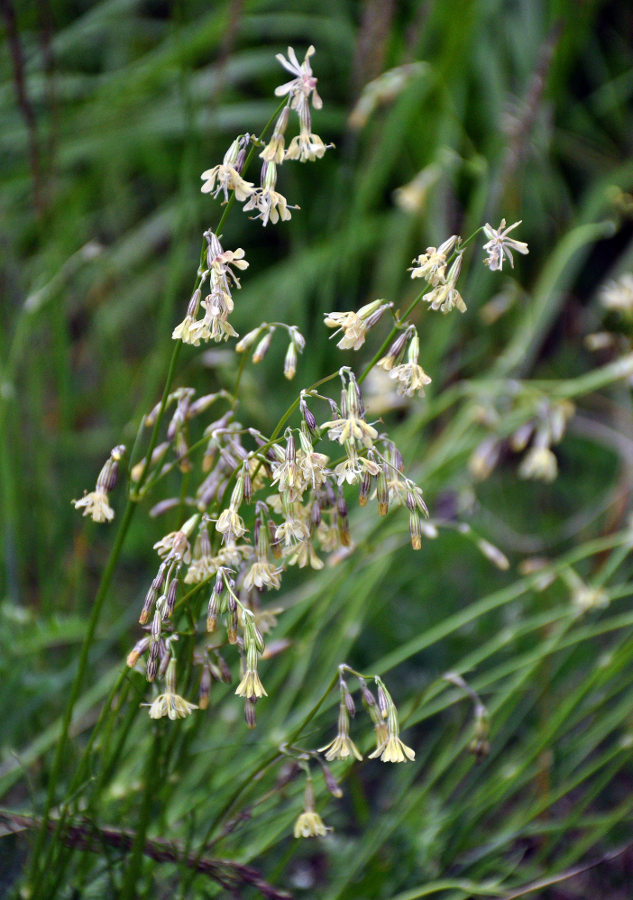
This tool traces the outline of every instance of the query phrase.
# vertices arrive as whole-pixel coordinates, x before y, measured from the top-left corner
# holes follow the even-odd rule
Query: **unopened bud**
[[[142,654],[148,649],[151,639],[147,636],[145,636],[136,643],[128,655],[126,662],[128,667],[133,668],[136,664],[136,663]]]
[[[308,428],[313,435],[317,428],[317,423],[316,418],[306,404],[302,398],[300,405],[301,412],[303,416],[305,422]]]
[[[175,659],[171,654],[165,644],[161,641],[159,654],[160,658],[158,673],[158,678],[166,678],[166,688],[168,692],[175,693],[175,679],[176,663]]]
[[[410,510],[409,523],[409,527],[412,549],[417,550],[421,549],[422,541],[421,521],[417,509]]]
[[[269,349],[275,329],[276,328],[272,327],[270,329],[258,343],[253,354],[252,361],[256,364],[262,361]]]
[[[178,578],[173,578],[170,583],[166,594],[165,605],[164,607],[163,618],[170,618],[174,610],[178,586]]]
[[[239,340],[235,346],[235,350],[240,353],[249,349],[259,337],[263,328],[267,325],[263,322],[260,326],[250,331]]]
[[[343,681],[341,684],[341,691],[344,702],[345,707],[350,716],[354,717],[356,712],[354,700],[352,695],[348,688],[346,683]]]
[[[336,798],[340,798],[343,796],[343,792],[338,782],[327,765],[322,762],[322,770],[325,784],[330,793]]]
[[[379,705],[380,712],[383,718],[387,718],[392,702],[381,682],[377,687],[378,707]]]
[[[364,471],[361,477],[359,492],[359,504],[362,508],[366,505],[371,487],[371,477],[368,471]]]
[[[208,665],[204,665],[202,669],[201,679],[199,693],[199,709],[207,709],[209,705],[210,690],[212,681],[210,669]]]
[[[389,493],[387,479],[387,473],[386,466],[383,465],[377,480],[377,490],[378,512],[380,516],[384,516],[387,514],[389,506]]]
[[[229,667],[224,658],[218,653],[216,653],[216,658],[218,667],[220,674],[220,680],[224,683],[230,684],[232,681],[232,675]]]
[[[216,628],[219,610],[219,606],[218,595],[215,590],[213,590],[210,597],[208,605],[207,613],[206,628],[207,632],[212,633]]]
[[[292,380],[296,374],[297,360],[297,350],[294,342],[291,341],[288,346],[284,362],[284,377],[288,380]]]
[[[236,610],[229,609],[227,616],[227,639],[230,644],[234,645],[237,643],[238,635],[238,619]]]
[[[255,699],[245,698],[244,714],[245,722],[248,728],[251,729],[255,728],[256,724],[256,720]]]

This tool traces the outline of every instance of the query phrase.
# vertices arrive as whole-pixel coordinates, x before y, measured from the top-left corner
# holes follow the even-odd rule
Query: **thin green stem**
[[[86,628],[86,633],[81,647],[77,669],[63,716],[59,738],[51,771],[41,824],[33,850],[29,872],[29,880],[33,889],[37,886],[39,879],[38,864],[48,829],[50,814],[66,751],[74,708],[85,677],[90,650],[104,603],[136,506],[132,501],[128,500],[110,556],[107,563],[94,601]]]

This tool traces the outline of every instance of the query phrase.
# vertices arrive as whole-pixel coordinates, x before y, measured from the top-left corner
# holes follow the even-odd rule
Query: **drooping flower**
[[[240,166],[240,157],[248,143],[249,135],[244,135],[235,139],[225,154],[222,163],[204,171],[201,176],[204,182],[201,191],[216,197],[221,191],[224,196],[224,202],[228,202],[229,191],[234,191],[238,202],[244,202],[254,190],[254,185],[244,180],[238,171],[237,166]]]
[[[194,709],[198,709],[197,705],[191,703],[176,693],[176,659],[172,656],[168,664],[165,678],[166,682],[166,691],[158,696],[151,704],[141,704],[149,707],[149,715],[153,720],[167,716],[171,720],[179,719],[188,717]]]
[[[411,278],[424,278],[430,285],[437,286],[444,281],[448,255],[449,256],[458,240],[458,235],[452,235],[438,247],[427,247],[426,252],[420,255],[413,260],[414,266],[411,270]]]
[[[154,700],[152,704],[142,704],[150,707],[149,714],[152,719],[156,719],[167,716],[172,720],[188,717],[194,709],[198,709],[198,706],[186,700],[178,694],[166,692],[160,695]]]
[[[262,187],[255,190],[243,207],[244,211],[256,210],[257,214],[252,218],[260,219],[264,228],[270,220],[275,225],[279,220],[286,221],[291,219],[290,209],[298,209],[298,206],[290,206],[284,196],[274,189],[276,184],[276,166],[275,162],[265,163],[265,174]]]
[[[96,490],[85,494],[81,499],[71,501],[76,509],[84,509],[83,515],[91,517],[93,521],[100,523],[110,521],[114,518],[114,510],[110,507],[107,493]]]
[[[558,469],[557,460],[555,455],[549,447],[534,445],[525,455],[519,467],[518,473],[520,478],[539,480],[546,482],[551,482],[557,477]]]
[[[293,832],[295,838],[304,838],[325,836],[332,829],[324,825],[323,821],[314,808],[314,792],[311,778],[309,775],[306,784],[304,803],[304,811],[300,814],[295,823]]]
[[[392,368],[389,374],[391,378],[397,382],[397,389],[400,394],[411,398],[417,391],[424,397],[424,387],[431,383],[431,379],[424,371],[418,362],[419,356],[419,339],[416,331],[410,342],[407,353],[407,361]]]
[[[381,691],[387,705],[387,735],[377,747],[375,751],[369,755],[369,759],[379,758],[384,762],[391,762],[396,763],[415,760],[415,751],[409,747],[400,739],[397,712],[392,700],[381,682],[379,688],[379,701],[381,695]]]
[[[339,705],[338,730],[336,738],[324,747],[319,749],[319,752],[324,752],[326,760],[331,761],[337,759],[346,759],[354,756],[358,761],[362,761],[363,757],[352,740],[349,735],[349,717],[344,702]]]
[[[251,590],[255,587],[261,590],[265,588],[270,588],[279,589],[281,583],[280,574],[282,569],[276,566],[266,559],[257,559],[251,566],[244,578],[244,586],[246,590]]]
[[[236,695],[247,699],[260,698],[268,696],[263,686],[257,671],[257,664],[258,656],[256,646],[252,639],[248,644],[247,655],[246,671],[242,679],[235,692]]]

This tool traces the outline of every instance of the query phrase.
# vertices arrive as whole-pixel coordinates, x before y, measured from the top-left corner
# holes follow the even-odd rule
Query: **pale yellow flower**
[[[234,693],[237,695],[248,699],[255,698],[260,698],[264,696],[268,696],[260,680],[257,670],[253,669],[248,669]]]
[[[295,838],[324,837],[331,828],[325,826],[319,814],[313,811],[304,811],[296,820],[293,833]]]
[[[371,447],[378,434],[375,428],[367,423],[361,418],[351,414],[344,418],[340,418],[324,423],[322,427],[328,429],[328,436],[330,440],[337,441],[342,445],[351,440],[356,440],[362,443],[367,448]]]
[[[238,203],[248,199],[255,189],[253,184],[244,180],[232,165],[220,164],[202,173],[201,177],[205,182],[200,189],[204,193],[208,193],[215,197],[222,191],[226,202],[228,201],[228,191],[234,191]]]
[[[238,513],[233,507],[230,506],[222,511],[216,523],[216,530],[223,535],[225,542],[232,543],[235,539],[239,538],[246,533],[246,529],[243,520]]]
[[[189,716],[193,710],[198,709],[197,705],[191,703],[177,694],[168,692],[160,695],[154,700],[152,704],[142,704],[150,707],[149,714],[152,719],[156,719],[168,716],[170,720],[185,718]]]
[[[349,718],[344,703],[341,703],[339,708],[338,727],[336,738],[324,747],[319,749],[319,752],[324,752],[326,760],[331,761],[337,759],[346,759],[354,756],[359,762],[363,759],[362,755],[358,750],[356,746],[349,736]]]
[[[370,759],[379,757],[384,762],[392,762],[397,763],[415,759],[415,751],[409,747],[405,745],[398,735],[393,734],[389,734],[387,738],[374,752],[369,755]]]
[[[427,375],[419,364],[410,362],[406,362],[396,366],[390,371],[390,377],[397,382],[397,389],[400,394],[404,396],[411,397],[417,392],[424,397],[424,387],[431,383],[431,378]]]
[[[331,312],[326,315],[324,323],[327,327],[333,328],[342,329],[344,333],[342,339],[336,344],[341,349],[349,349],[358,350],[364,344],[367,330],[365,323],[361,317],[354,311],[348,311],[344,312]]]
[[[286,221],[291,219],[290,209],[298,209],[298,206],[289,206],[285,197],[280,193],[271,188],[263,187],[254,191],[243,207],[244,211],[257,210],[257,214],[252,218],[261,220],[264,227],[270,222],[276,224],[279,220]],[[274,165],[273,162],[268,165]]]
[[[312,539],[307,539],[301,541],[295,545],[293,551],[286,560],[288,565],[295,565],[301,568],[310,567],[316,570],[322,569],[324,564],[315,551]]]
[[[549,447],[543,446],[534,446],[525,455],[519,467],[518,473],[520,478],[539,480],[546,482],[554,481],[557,476],[558,469],[556,456]]]
[[[301,131],[301,133],[293,138],[285,152],[285,160],[299,160],[300,162],[311,161],[323,157],[327,149],[332,148],[332,144],[326,145],[319,135],[313,133]]]
[[[444,282],[447,259],[454,247],[458,239],[458,235],[452,235],[437,248],[433,247],[427,247],[426,252],[413,260],[414,266],[411,270],[411,278],[424,278],[430,285],[436,286]]]
[[[191,561],[191,548],[189,543],[188,536],[183,527],[183,530],[173,532],[165,536],[153,545],[153,547],[161,558],[173,558],[180,559],[188,565]]]
[[[249,591],[256,587],[260,589],[269,588],[279,589],[281,583],[280,574],[282,569],[275,566],[266,559],[260,559],[252,564],[244,579],[244,588]]]
[[[71,501],[76,509],[83,509],[83,516],[90,516],[92,520],[98,523],[102,523],[113,519],[115,514],[113,509],[110,507],[107,492],[96,490],[89,493],[85,493],[81,499]]]

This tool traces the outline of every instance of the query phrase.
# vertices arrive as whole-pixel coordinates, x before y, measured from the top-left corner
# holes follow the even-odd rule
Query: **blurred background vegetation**
[[[479,245],[467,260],[462,291],[469,312],[439,317],[420,311],[421,362],[434,379],[426,399],[389,412],[379,383],[373,407],[390,423],[409,470],[422,486],[441,535],[413,554],[402,510],[379,522],[365,514],[352,517],[361,556],[308,577],[298,572],[271,605],[284,607],[276,634],[293,643],[265,669],[269,699],[258,706],[258,727],[247,733],[231,686],[214,685],[210,710],[172,728],[156,759],[141,676],[125,674],[110,728],[91,749],[89,775],[65,798],[64,792],[137,633],[135,620],[154,567],[153,542],[179,523],[137,514],[98,627],[56,804],[66,800],[74,822],[134,831],[144,815],[148,840],[164,838],[187,850],[254,867],[267,882],[297,897],[342,898],[520,896],[629,898],[633,868],[633,741],[630,529],[633,422],[629,384],[616,378],[616,351],[589,352],[582,338],[605,325],[597,294],[605,281],[633,269],[632,9],[625,3],[586,0],[320,1],[1,0],[0,253],[2,379],[0,386],[3,574],[0,613],[2,716],[0,890],[15,890],[33,838],[6,813],[41,814],[59,725],[93,598],[111,546],[113,527],[86,525],[69,503],[92,484],[112,445],[132,442],[141,416],[159,399],[171,350],[170,332],[184,315],[200,252],[201,232],[216,223],[220,205],[199,193],[199,173],[219,162],[236,133],[259,131],[274,110],[273,90],[284,78],[274,55],[292,44],[301,58],[311,42],[324,108],[313,115],[314,130],[337,147],[315,164],[283,166],[280,190],[301,208],[288,223],[265,229],[236,210],[224,226],[225,247],[243,246],[250,262],[232,321],[241,334],[264,318],[297,324],[308,340],[295,381],[281,384],[282,347],[275,345],[259,369],[244,371],[241,419],[269,433],[300,388],[356,358],[327,342],[322,314],[385,297],[403,309],[418,291],[406,273],[413,257],[454,232],[465,236],[485,222],[524,220],[517,234],[531,246],[514,271],[487,272]],[[405,766],[337,763],[345,798],[332,800],[318,780],[319,811],[336,830],[322,841],[296,841],[291,826],[301,808],[302,781],[276,765],[229,805],[236,787],[308,715],[341,661],[385,675],[418,758]],[[256,897],[269,889],[231,868],[219,879],[144,855],[133,885],[129,848],[106,844],[95,854],[68,842],[52,848],[47,897]],[[477,483],[467,462],[486,436],[505,438],[549,398],[573,397],[578,409],[557,452],[560,476],[552,485],[517,479],[518,457],[504,444],[491,477]],[[176,381],[205,393],[234,383],[237,365],[229,349],[184,348]],[[477,764],[465,749],[472,735],[472,705],[457,688],[437,680],[448,670],[460,672],[478,692],[491,712],[490,756]],[[332,737],[336,714],[334,693],[298,741],[314,748]],[[512,566],[500,573],[455,526],[461,520],[502,549]],[[582,616],[573,602],[574,573],[611,602]],[[534,555],[550,559],[554,580],[546,589],[518,567]],[[384,336],[381,329],[359,356],[369,360]],[[150,810],[143,807],[147,777],[153,778]],[[628,340],[625,322],[608,322]]]

